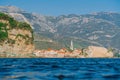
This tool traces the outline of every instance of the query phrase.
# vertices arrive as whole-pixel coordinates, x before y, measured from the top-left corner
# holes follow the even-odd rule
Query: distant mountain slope
[[[104,12],[93,13],[89,14],[81,15],[72,14],[68,15],[61,15],[56,17],[52,16],[46,16],[34,13],[29,13],[16,7],[10,6],[4,6],[0,7],[0,11],[8,13],[8,14],[13,16],[16,20],[22,21],[26,21],[26,22],[31,24],[33,26],[34,30],[35,33],[38,34],[42,35],[43,37],[47,37],[55,42],[59,42],[65,46],[65,44],[69,46],[68,44],[69,44],[71,39],[73,40],[76,48],[81,47],[85,47],[89,45],[96,45],[108,47],[112,47],[115,48],[120,49],[120,45],[118,45],[120,42],[120,37],[119,39],[120,33],[120,13]],[[57,45],[59,45],[58,43]]]

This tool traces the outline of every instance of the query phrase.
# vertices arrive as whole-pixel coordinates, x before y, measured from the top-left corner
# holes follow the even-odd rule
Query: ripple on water
[[[108,73],[110,74],[103,74],[102,77],[106,79],[112,79],[117,80],[115,79],[120,79],[120,74],[112,74]]]

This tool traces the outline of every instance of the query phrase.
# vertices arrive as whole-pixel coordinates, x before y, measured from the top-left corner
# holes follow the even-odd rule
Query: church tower
[[[74,50],[73,43],[73,41],[71,39],[70,48],[72,50]]]

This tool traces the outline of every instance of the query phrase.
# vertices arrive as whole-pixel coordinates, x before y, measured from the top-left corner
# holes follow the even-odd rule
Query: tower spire
[[[74,50],[73,43],[73,41],[71,39],[70,48],[72,50]]]

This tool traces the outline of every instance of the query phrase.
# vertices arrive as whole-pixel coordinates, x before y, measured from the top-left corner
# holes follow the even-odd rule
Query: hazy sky
[[[0,5],[2,6],[11,5],[16,6],[25,10],[25,11],[32,12],[40,13],[46,15],[54,15],[69,14],[83,14],[95,12],[108,11],[106,12],[110,11],[115,12],[120,12],[120,0],[0,0]]]

